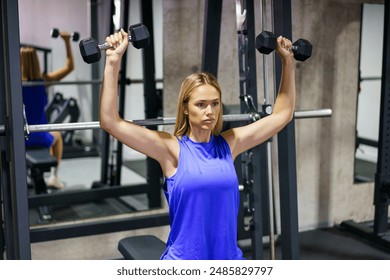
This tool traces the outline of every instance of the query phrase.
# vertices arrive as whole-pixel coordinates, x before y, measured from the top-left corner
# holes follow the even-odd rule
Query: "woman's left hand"
[[[294,60],[294,55],[292,49],[291,51],[292,45],[292,44],[290,40],[284,37],[280,36],[277,38],[277,42],[276,51],[279,55],[283,62],[285,62],[288,60]]]

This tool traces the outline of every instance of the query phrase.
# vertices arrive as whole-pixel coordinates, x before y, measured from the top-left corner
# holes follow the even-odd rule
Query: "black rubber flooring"
[[[380,248],[376,245],[367,240],[357,236],[353,233],[348,232],[335,228],[329,228],[327,229],[321,229],[309,232],[302,233],[300,242],[301,244],[301,252],[302,256],[301,259],[312,260],[314,259],[319,260],[373,260],[386,260],[390,259],[390,253],[386,252],[384,248]]]
[[[304,260],[390,260],[390,250],[379,245],[339,226],[329,228],[317,229],[299,233],[299,259]],[[132,211],[126,204],[115,199],[109,199],[100,201],[77,205],[71,207],[59,206],[52,211],[54,221],[67,221],[83,219],[100,216],[105,216]],[[146,177],[146,166],[145,161],[138,161],[124,162],[125,166],[142,176]],[[33,224],[41,224],[46,222],[41,220],[37,209],[30,211],[30,221]],[[282,245],[277,239],[275,249],[275,259],[282,259]],[[263,259],[270,259],[270,251],[265,244]],[[252,259],[250,251],[244,251],[244,256],[248,259]]]
[[[368,240],[348,231],[343,230],[338,227],[330,227],[332,228],[317,229],[299,233],[299,240],[300,244],[299,249],[299,260],[390,260],[390,252]],[[275,248],[275,259],[280,260],[282,259],[282,245],[277,240]],[[267,248],[264,249],[264,259],[270,259],[270,250]],[[252,259],[250,252],[246,251],[244,256],[248,259]]]
[[[316,229],[299,233],[299,260],[390,260],[390,253],[389,246],[385,248],[352,232],[347,231],[338,227],[330,227],[332,228]],[[107,216],[132,211],[126,205],[114,199],[110,199],[105,201],[86,203],[88,204],[73,205],[72,207],[60,206],[56,207],[51,211],[52,217],[52,221],[43,221],[38,211],[30,211],[30,221],[31,225],[36,225],[56,222],[75,221],[86,218]],[[275,251],[275,258],[279,260],[283,259],[282,254],[282,245],[280,240],[276,240]],[[267,244],[264,245],[263,259],[270,259],[270,251]],[[245,259],[253,259],[249,247],[243,248]]]

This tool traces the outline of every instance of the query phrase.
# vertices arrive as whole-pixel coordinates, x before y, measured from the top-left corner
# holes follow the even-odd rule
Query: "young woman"
[[[273,114],[248,125],[231,129],[220,133],[222,128],[222,112],[221,89],[214,77],[207,73],[196,73],[189,76],[182,82],[177,107],[176,124],[173,135],[166,132],[150,130],[120,118],[117,105],[118,79],[121,58],[128,45],[128,35],[122,30],[106,38],[106,42],[113,48],[107,50],[100,104],[100,124],[102,128],[126,145],[158,161],[165,177],[164,191],[169,205],[169,210],[171,230],[167,242],[167,247],[160,259],[243,259],[243,255],[237,244],[237,218],[239,207],[238,181],[233,162],[238,155],[247,150],[262,143],[277,133],[292,119],[295,106],[295,75],[293,54],[290,50],[292,45],[289,39],[278,37],[276,51],[283,62],[282,79]]]
[[[70,34],[67,32],[61,32],[60,35],[64,41],[66,49],[66,62],[64,66],[52,72],[42,74],[39,63],[38,57],[35,49],[31,47],[22,47],[20,50],[22,81],[59,81],[71,72],[74,68],[73,56],[70,44]],[[58,131],[54,131],[52,132],[41,132],[31,133],[26,141],[26,147],[49,147],[51,154],[57,159],[57,166],[51,170],[51,174],[46,185],[59,189],[63,188],[64,184],[58,179],[58,169],[63,153],[63,143],[62,134]],[[47,103],[47,94],[45,85],[35,86],[23,86],[23,101],[25,108],[26,118],[29,125],[40,124],[46,124],[47,122],[45,111],[45,107]]]

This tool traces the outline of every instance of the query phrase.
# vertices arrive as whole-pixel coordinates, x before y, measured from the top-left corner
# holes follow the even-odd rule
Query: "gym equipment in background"
[[[45,110],[48,124],[73,123],[78,121],[80,114],[80,110],[76,99],[72,98],[64,98],[63,94],[59,92],[56,92],[51,102],[47,105]],[[92,145],[86,145],[79,139],[75,139],[75,130],[70,130],[66,131],[62,131],[63,143],[64,143],[63,158],[73,158],[91,156],[98,156],[97,148]]]

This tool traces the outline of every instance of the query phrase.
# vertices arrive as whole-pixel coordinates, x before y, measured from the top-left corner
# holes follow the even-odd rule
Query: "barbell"
[[[49,124],[31,125],[26,125],[25,131],[29,133],[34,132],[65,131],[74,130],[79,130],[100,129],[100,121],[94,121],[92,122],[64,123]],[[331,109],[319,109],[317,110],[310,110],[296,111],[293,116],[297,119],[329,117],[333,114]],[[127,120],[129,121],[142,126],[174,125],[176,122],[176,117],[167,117],[165,118],[159,118],[136,120]],[[223,122],[230,122],[251,121],[259,119],[260,115],[257,113],[249,113],[245,114],[235,114],[223,115]],[[5,135],[5,126],[0,124],[0,135]]]
[[[82,85],[97,84],[101,84],[103,80],[97,79],[93,79],[95,80],[74,80],[62,81],[64,80],[56,81],[22,81],[22,85],[23,87],[42,86],[63,85]],[[128,85],[135,84],[144,83],[144,79],[132,79],[126,78],[125,80],[125,84]],[[155,79],[156,84],[157,83],[162,83],[164,79]]]

